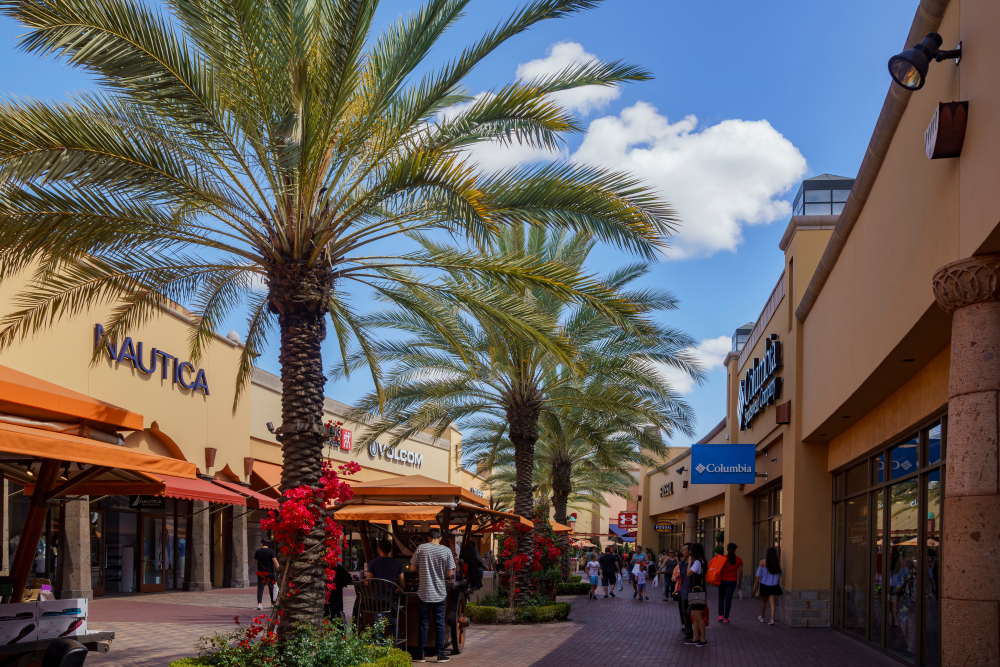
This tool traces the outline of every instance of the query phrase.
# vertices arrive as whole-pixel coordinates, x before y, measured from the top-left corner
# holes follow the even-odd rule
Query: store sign
[[[781,396],[782,378],[775,376],[782,367],[782,345],[777,339],[777,334],[773,334],[765,340],[765,350],[763,360],[755,358],[752,368],[747,368],[744,379],[740,381],[737,406],[739,427],[741,431],[750,428],[753,422],[769,405],[773,405]]]
[[[161,496],[137,495],[130,496],[129,507],[133,509],[160,510],[165,509],[165,498]]]
[[[352,431],[341,429],[340,436],[340,441],[339,446],[341,450],[349,451],[352,449],[353,435]]]
[[[735,444],[731,445],[693,445],[691,449],[691,484],[753,484],[755,480],[755,469],[756,447],[751,444]]]
[[[396,447],[392,447],[378,443],[373,441],[369,446],[368,451],[369,455],[373,458],[381,458],[397,464],[410,464],[416,466],[421,466],[423,461],[423,454],[417,453]]]
[[[620,512],[618,518],[618,526],[620,529],[631,528],[638,528],[638,513],[634,512]]]
[[[660,487],[660,498],[664,497],[674,494],[673,486],[673,482],[668,482]]]
[[[190,362],[181,360],[177,357],[156,348],[151,348],[149,355],[149,365],[145,366],[144,342],[133,342],[132,337],[126,337],[119,345],[111,341],[105,341],[106,348],[109,358],[119,364],[127,363],[141,373],[148,375],[155,373],[159,364],[161,371],[161,379],[166,380],[169,376],[172,384],[179,384],[186,389],[194,391],[202,390],[207,397],[209,395],[206,374],[203,369],[196,370]],[[102,324],[96,324],[94,331],[94,348],[99,347],[104,331]],[[188,382],[189,376],[193,376],[193,381]]]
[[[681,527],[679,524],[665,523],[654,523],[654,528],[657,532],[662,533],[673,533],[681,531]]]
[[[470,487],[470,491],[474,494],[481,498],[485,498],[485,493],[480,489],[474,487]]]

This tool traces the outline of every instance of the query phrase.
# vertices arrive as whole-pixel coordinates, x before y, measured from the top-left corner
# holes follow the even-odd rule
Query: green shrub
[[[496,623],[499,610],[498,606],[487,606],[476,604],[466,604],[466,615],[473,623],[492,624]]]
[[[555,619],[561,621],[567,619],[570,613],[571,609],[571,604],[564,602],[556,602],[553,606],[556,608]]]
[[[169,667],[202,667],[208,664],[200,658],[194,657],[187,657],[172,661],[169,665]]]
[[[581,595],[590,593],[591,587],[589,583],[575,582],[577,583],[565,583],[557,585],[557,595]]]
[[[407,651],[395,648],[390,648],[385,656],[374,662],[364,663],[356,667],[411,667],[413,658]]]
[[[582,582],[582,575],[570,575],[568,578],[568,583],[578,583]]]

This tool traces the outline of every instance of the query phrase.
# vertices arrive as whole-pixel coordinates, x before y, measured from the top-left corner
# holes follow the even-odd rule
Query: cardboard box
[[[36,602],[28,603],[13,603],[0,606],[0,645],[34,642],[38,640],[38,612]]]
[[[87,633],[88,600],[84,598],[37,602],[38,626],[38,639],[43,640],[61,637],[70,637]]]

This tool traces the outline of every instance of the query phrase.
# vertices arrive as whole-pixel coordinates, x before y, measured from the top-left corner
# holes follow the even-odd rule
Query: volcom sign
[[[765,340],[765,350],[763,360],[755,358],[752,366],[746,370],[744,379],[740,381],[738,397],[738,416],[739,430],[746,430],[767,406],[772,405],[781,397],[782,378],[775,376],[782,367],[782,345],[777,339],[777,334],[773,334]]]
[[[734,444],[736,445],[693,445],[691,449],[691,484],[753,484],[755,480],[755,465],[756,449],[754,445]]]
[[[399,464],[410,464],[414,466],[421,466],[423,461],[423,454],[421,454],[399,448],[390,447],[373,441],[369,446],[368,451],[369,455],[373,458],[383,458],[391,462]]]

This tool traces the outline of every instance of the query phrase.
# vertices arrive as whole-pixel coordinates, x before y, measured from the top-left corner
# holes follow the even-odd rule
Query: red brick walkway
[[[734,600],[731,624],[710,623],[708,648],[685,646],[680,640],[680,622],[675,603],[664,603],[651,594],[651,601],[639,603],[627,592],[614,599],[592,601],[583,596],[563,598],[574,606],[568,622],[533,626],[474,626],[469,629],[465,652],[452,661],[478,667],[605,667],[609,664],[645,667],[665,665],[743,667],[786,665],[845,667],[895,667],[901,663],[835,630],[797,629],[762,624],[757,621],[758,602]],[[172,593],[99,599],[92,603],[89,627],[113,630],[118,634],[109,654],[89,656],[87,666],[165,667],[171,660],[194,653],[192,646],[199,637],[232,628],[235,614],[248,617],[257,614],[253,592],[220,590],[209,593]],[[710,599],[711,611],[715,611],[714,599]]]

